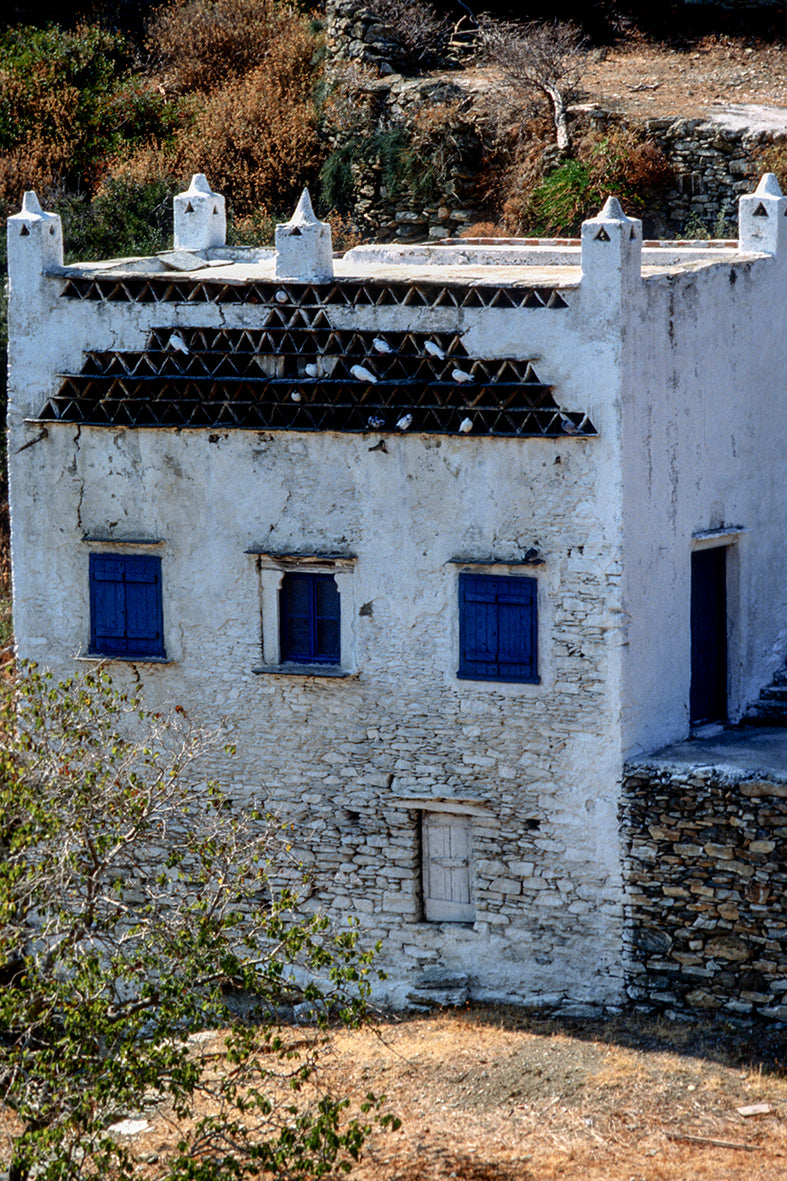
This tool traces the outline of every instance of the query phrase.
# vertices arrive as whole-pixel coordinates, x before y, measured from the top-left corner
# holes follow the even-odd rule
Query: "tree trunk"
[[[559,90],[554,86],[548,83],[543,83],[544,90],[550,100],[553,110],[553,118],[556,130],[556,138],[557,146],[563,156],[568,155],[570,148],[570,141],[567,112],[563,97]]]

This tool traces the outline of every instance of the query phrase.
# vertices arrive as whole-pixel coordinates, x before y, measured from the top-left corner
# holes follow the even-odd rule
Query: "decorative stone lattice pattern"
[[[197,281],[192,278],[126,277],[67,279],[61,295],[69,299],[112,302],[238,303],[282,306],[279,294],[284,293],[284,304],[297,307],[344,306],[400,306],[434,308],[537,308],[564,309],[568,305],[559,290],[541,287],[504,287],[460,284],[359,282],[345,281],[333,284],[279,284],[270,282],[244,283]]]
[[[646,1007],[678,1012],[719,1011],[732,1015],[756,1015],[783,1023],[787,1017],[787,784],[732,776],[706,767],[674,771],[645,764],[631,768],[624,782],[622,829],[627,851],[627,923],[630,963],[629,996]]]
[[[43,408],[40,419],[99,425],[222,427],[265,429],[354,431],[410,429],[430,433],[469,433],[508,436],[553,437],[596,434],[594,426],[582,412],[564,412],[528,361],[471,359],[457,333],[403,331],[379,332],[333,329],[326,313],[327,306],[383,306],[395,303],[409,307],[566,307],[561,295],[551,290],[417,285],[301,285],[295,288],[253,283],[251,293],[266,303],[256,329],[156,328],[150,333],[144,352],[88,352],[80,374],[66,374],[59,391]],[[181,283],[130,285],[126,281],[78,286],[78,298],[148,298],[151,292],[163,292],[167,300],[192,289]],[[219,285],[224,291],[250,296],[249,288]]]

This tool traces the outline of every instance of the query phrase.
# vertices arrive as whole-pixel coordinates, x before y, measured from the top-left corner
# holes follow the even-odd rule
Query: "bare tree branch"
[[[570,150],[567,105],[583,71],[587,51],[585,39],[575,25],[564,22],[518,24],[494,19],[486,15],[479,19],[478,50],[483,59],[496,65],[502,71],[510,88],[522,91],[536,91],[547,97],[552,109],[558,147],[563,154]]]

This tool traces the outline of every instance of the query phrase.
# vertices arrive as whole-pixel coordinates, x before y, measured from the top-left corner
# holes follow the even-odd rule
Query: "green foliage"
[[[109,178],[93,199],[89,201],[84,195],[61,198],[54,207],[63,219],[64,239],[68,248],[68,261],[99,259],[151,254],[171,248],[173,228],[172,198],[177,189],[175,180],[162,178],[140,181],[124,176]]]
[[[509,221],[515,216],[518,230],[546,235],[578,233],[581,222],[597,212],[609,194],[616,195],[630,214],[637,215],[673,178],[673,172],[667,160],[658,148],[624,128],[614,128],[600,138],[590,135],[579,146],[576,157],[568,159],[526,190],[517,202],[509,200],[506,209]]]
[[[275,883],[293,875],[285,833],[256,811],[242,808],[215,786],[189,787],[198,776],[196,762],[215,738],[193,730],[181,709],[166,717],[147,713],[138,696],[119,693],[104,671],[59,683],[31,666],[5,691],[0,710],[0,958],[7,984],[0,994],[0,1084],[5,1104],[15,1112],[23,1128],[12,1146],[14,1180],[73,1181],[84,1176],[133,1177],[136,1163],[108,1127],[155,1096],[186,1118],[199,1094],[208,1113],[187,1124],[176,1153],[157,1177],[213,1181],[272,1173],[293,1178],[318,1178],[356,1159],[373,1119],[392,1124],[373,1095],[353,1114],[346,1099],[322,1089],[318,1062],[330,1020],[353,1026],[365,1018],[371,955],[357,948],[355,927],[334,931],[322,914],[299,915],[293,893]],[[215,1030],[228,1064],[222,1072],[197,1034]],[[307,1024],[294,1035],[283,1022],[295,1010],[305,1012]]]
[[[592,204],[598,205],[599,197],[587,165],[577,160],[568,160],[548,175],[531,195],[528,210],[528,223],[533,232],[550,233],[576,232]]]

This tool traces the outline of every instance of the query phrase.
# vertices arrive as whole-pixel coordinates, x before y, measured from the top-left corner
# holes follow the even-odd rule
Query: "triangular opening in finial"
[[[606,231],[602,226],[594,236],[594,241],[609,242],[610,238]]]
[[[192,202],[188,202],[185,208],[184,212],[187,213],[193,213],[194,209],[191,203]]]
[[[766,218],[769,216],[766,208],[762,202],[759,202],[757,206],[754,210],[752,216],[762,218],[762,217]]]
[[[29,228],[23,224],[20,231],[20,236],[29,236],[30,232]]]

